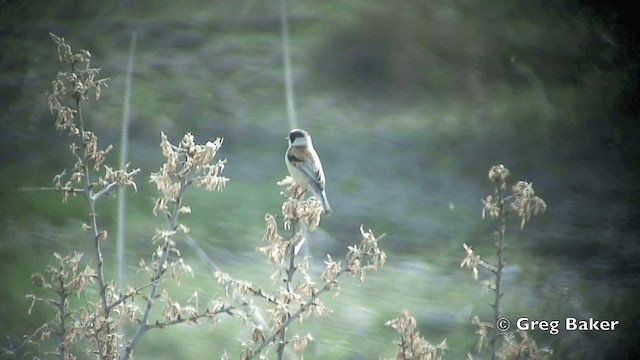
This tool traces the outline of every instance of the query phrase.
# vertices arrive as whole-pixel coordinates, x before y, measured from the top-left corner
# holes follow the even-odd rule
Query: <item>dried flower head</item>
[[[36,273],[31,276],[31,280],[33,284],[37,287],[47,287],[49,286],[45,279],[43,275],[39,273]]]
[[[502,360],[528,359],[535,360],[548,360],[552,359],[553,351],[549,349],[539,349],[534,340],[529,337],[526,331],[516,331],[516,332],[505,334],[504,340],[498,353],[497,359]]]
[[[491,181],[495,183],[500,190],[503,190],[505,187],[506,180],[510,173],[508,169],[504,165],[500,164],[499,165],[495,165],[491,167],[488,173],[488,176]]]
[[[361,244],[349,246],[346,258],[347,271],[353,276],[358,278],[363,283],[367,271],[376,271],[384,265],[386,261],[386,253],[380,249],[378,245],[378,240],[384,236],[384,234],[379,238],[375,237],[370,229],[365,232],[362,224],[360,230],[362,237]]]
[[[276,183],[280,186],[288,186],[280,194],[288,199],[282,204],[282,213],[284,217],[284,226],[285,230],[289,230],[293,224],[300,223],[309,225],[309,230],[314,231],[319,226],[321,215],[324,212],[321,204],[314,196],[304,199],[305,188],[295,183],[291,177],[287,176],[286,178]]]
[[[106,184],[110,183],[114,183],[121,187],[129,186],[133,187],[136,192],[137,190],[137,186],[133,179],[132,173],[127,171],[130,165],[131,164],[127,163],[124,169],[118,170],[114,170],[110,167],[105,165],[105,174],[100,180]]]
[[[521,220],[520,227],[523,228],[532,215],[536,215],[540,213],[545,213],[547,205],[542,199],[536,196],[532,184],[524,181],[518,181],[512,188],[512,192],[515,198],[515,200],[511,206]]]
[[[86,100],[90,90],[94,89],[96,100],[99,100],[102,86],[107,86],[106,79],[95,80],[100,69],[90,67],[91,54],[85,50],[81,50],[77,53],[73,53],[70,46],[65,42],[63,38],[50,33],[51,37],[58,46],[58,50],[59,60],[70,65],[71,72],[59,72],[56,78],[52,83],[52,92],[49,96],[48,101],[49,108],[52,114],[57,114],[56,121],[56,128],[59,130],[69,130],[70,134],[79,134],[78,124],[75,123],[75,117],[78,111],[72,109],[67,105],[70,100],[77,103],[81,100]]]
[[[314,338],[310,335],[312,334],[307,333],[306,335],[302,336],[296,335],[290,340],[293,345],[294,353],[299,357],[305,349],[310,341],[314,341]]]
[[[488,195],[483,201],[482,218],[484,219],[487,214],[493,219],[497,219],[506,214],[508,210],[513,210],[520,219],[521,230],[532,216],[545,212],[547,206],[543,199],[536,196],[531,183],[523,181],[518,182],[512,186],[512,196],[504,197],[502,193],[506,188],[506,179],[509,175],[509,170],[502,165],[495,165],[489,171],[489,177],[496,185],[496,196]]]
[[[500,215],[500,207],[498,203],[494,199],[491,195],[487,195],[487,197],[486,198],[481,200],[483,205],[482,214],[482,218],[485,219],[486,215],[487,212],[491,218],[494,219],[498,218]]]
[[[263,239],[268,245],[255,248],[257,251],[265,255],[271,264],[279,267],[283,262],[288,249],[288,242],[285,241],[283,237],[278,234],[278,227],[274,216],[270,214],[265,215],[266,229]]]
[[[396,330],[400,333],[400,341],[396,342],[398,346],[396,359],[417,359],[432,360],[441,359],[444,351],[447,349],[446,339],[437,345],[433,345],[429,341],[422,337],[417,329],[417,320],[405,309],[399,317],[386,322],[384,326],[389,326]]]
[[[463,244],[463,248],[464,248],[466,252],[466,256],[461,263],[460,267],[466,266],[467,268],[471,270],[474,280],[478,280],[478,272],[477,268],[480,262],[480,255],[475,255],[471,247],[466,244]]]
[[[342,271],[340,262],[334,261],[331,256],[327,253],[327,258],[325,261],[325,268],[321,276],[322,280],[324,281],[325,285],[329,286],[329,288],[335,288],[339,290],[339,286],[337,280]]]
[[[195,143],[193,134],[188,133],[184,135],[178,146],[171,144],[165,133],[161,131],[161,141],[160,145],[165,161],[158,172],[151,174],[149,182],[155,183],[157,188],[161,195],[156,201],[154,208],[154,214],[163,212],[169,215],[167,208],[168,204],[175,202],[191,183],[197,187],[203,187],[209,191],[221,191],[225,186],[228,178],[221,176],[226,160],[213,161],[224,140],[220,138],[202,145]]]
[[[476,314],[472,319],[472,324],[477,326],[476,333],[479,337],[478,341],[476,345],[476,352],[480,352],[485,344],[489,335],[494,327],[492,323],[481,321],[479,317]]]
[[[253,343],[258,344],[264,341],[265,341],[266,338],[264,330],[261,325],[258,325],[254,327],[252,334],[252,339]]]

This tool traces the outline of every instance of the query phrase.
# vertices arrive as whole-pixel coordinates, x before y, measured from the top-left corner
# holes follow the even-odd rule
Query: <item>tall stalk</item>
[[[502,279],[502,273],[504,266],[503,254],[505,248],[504,243],[506,227],[506,218],[504,194],[504,185],[501,189],[499,186],[496,190],[498,208],[499,214],[496,246],[497,264],[495,271],[495,299],[493,303],[494,315],[494,324],[502,317],[500,303],[503,295],[501,283]],[[494,327],[493,331],[492,348],[492,354],[491,359],[495,360],[499,349],[498,342],[499,331]]]

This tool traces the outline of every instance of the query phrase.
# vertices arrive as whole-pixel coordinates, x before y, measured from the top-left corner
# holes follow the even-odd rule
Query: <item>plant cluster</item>
[[[166,219],[166,226],[155,230],[150,238],[151,252],[149,258],[139,260],[138,269],[148,279],[139,284],[118,284],[104,275],[105,262],[116,261],[102,250],[109,238],[108,231],[99,223],[95,205],[120,186],[138,188],[133,178],[141,173],[139,169],[129,170],[128,164],[122,169],[115,170],[106,164],[107,156],[113,147],[99,148],[97,135],[89,129],[82,115],[82,106],[92,91],[98,101],[108,79],[98,79],[99,69],[90,67],[91,54],[85,50],[74,53],[63,38],[50,34],[58,47],[59,60],[70,68],[57,74],[48,99],[49,106],[56,119],[56,129],[67,132],[71,139],[70,150],[76,162],[68,173],[64,170],[53,178],[53,186],[47,190],[63,193],[63,203],[79,194],[86,200],[88,217],[81,229],[88,234],[91,244],[88,256],[77,250],[69,255],[54,253],[55,263],[30,277],[33,285],[46,291],[46,296],[26,295],[31,303],[29,314],[38,303],[52,308],[53,318],[37,329],[17,349],[3,349],[0,357],[53,356],[65,360],[77,358],[82,353],[101,359],[132,359],[138,344],[150,329],[162,329],[178,324],[218,323],[221,316],[238,317],[248,328],[251,338],[242,344],[240,359],[268,358],[271,353],[281,360],[290,352],[300,357],[314,337],[309,333],[293,333],[291,325],[313,317],[320,318],[330,311],[321,300],[324,293],[339,295],[341,276],[350,276],[363,283],[369,273],[377,271],[385,265],[387,256],[379,246],[380,237],[361,225],[359,241],[347,247],[344,259],[337,261],[327,254],[322,272],[314,278],[308,259],[299,252],[322,219],[322,208],[315,197],[308,197],[304,188],[288,177],[278,182],[284,200],[278,215],[266,213],[263,243],[255,248],[274,269],[269,276],[273,288],[261,288],[215,267],[214,275],[220,294],[203,301],[196,290],[186,299],[180,299],[170,291],[169,282],[180,286],[183,276],[195,274],[179,249],[181,240],[198,247],[189,234],[191,229],[179,220],[193,211],[185,201],[185,193],[194,187],[210,191],[222,191],[229,179],[221,175],[227,162],[216,157],[223,144],[222,137],[199,145],[192,134],[186,133],[177,144],[172,144],[165,133],[161,132],[160,147],[164,160],[158,171],[150,174],[149,183],[155,184],[158,194],[151,212]],[[507,214],[516,214],[522,230],[531,217],[545,211],[546,203],[535,195],[532,184],[521,181],[512,186],[510,196],[505,195],[509,171],[502,164],[490,168],[489,178],[496,186],[495,194],[484,198],[482,214],[496,220],[496,265],[485,262],[465,243],[466,256],[461,264],[471,270],[474,279],[478,281],[478,266],[487,270],[494,276],[483,284],[496,295],[490,303],[494,311],[494,322],[483,322],[476,315],[472,321],[477,327],[479,353],[487,342],[492,344],[492,359],[549,359],[550,353],[539,350],[525,332],[498,334],[494,325],[501,315],[502,279]],[[416,320],[406,309],[396,318],[384,323],[398,332],[396,359],[442,360],[447,340],[435,345],[421,336]],[[48,341],[56,343],[52,351],[43,351],[37,347]],[[224,351],[222,359],[232,358]]]
[[[255,298],[263,300],[268,304],[267,312],[270,313],[267,330],[260,324],[253,324],[251,343],[246,344],[241,359],[250,359],[255,357],[266,349],[273,348],[280,360],[283,356],[286,345],[291,344],[296,355],[300,355],[307,345],[313,338],[311,334],[297,334],[292,336],[287,333],[290,324],[297,320],[302,322],[312,316],[322,317],[328,310],[322,302],[320,296],[329,291],[333,291],[337,295],[340,288],[338,279],[343,273],[357,278],[364,283],[366,273],[380,269],[386,261],[386,254],[378,247],[378,240],[382,237],[377,237],[369,230],[360,227],[361,241],[349,247],[344,262],[335,261],[328,254],[325,263],[325,267],[319,279],[314,280],[310,274],[308,257],[298,257],[299,250],[307,238],[306,232],[313,232],[319,226],[322,208],[314,197],[304,198],[304,190],[288,176],[277,184],[286,187],[282,194],[286,200],[282,206],[282,227],[289,235],[281,236],[276,216],[269,214],[265,215],[266,230],[263,239],[266,245],[257,247],[257,251],[263,254],[275,270],[269,277],[273,283],[282,285],[270,292],[254,287],[250,282],[235,280],[228,273],[216,272],[216,278],[224,287],[226,291],[241,299],[245,303],[252,303]]]
[[[265,358],[272,349],[280,360],[289,347],[299,356],[313,337],[309,334],[289,334],[288,329],[294,321],[303,321],[311,316],[321,317],[327,310],[319,297],[328,291],[339,292],[339,277],[345,273],[364,281],[367,272],[380,270],[386,260],[386,254],[378,246],[379,237],[360,226],[361,241],[349,247],[344,261],[335,261],[328,255],[320,279],[310,277],[308,258],[296,256],[309,234],[320,224],[322,209],[314,197],[305,198],[305,190],[288,177],[278,184],[284,186],[282,216],[266,215],[265,245],[256,247],[276,269],[270,277],[275,287],[271,290],[256,288],[250,282],[235,279],[218,269],[214,276],[221,288],[221,295],[202,302],[197,291],[185,301],[179,301],[166,285],[169,280],[180,286],[182,276],[194,274],[179,250],[178,242],[189,237],[190,228],[180,222],[180,217],[193,211],[184,201],[185,193],[191,188],[202,188],[208,191],[222,191],[229,179],[221,175],[227,161],[215,158],[223,143],[221,138],[201,144],[196,143],[194,135],[186,133],[177,145],[170,142],[167,134],[161,133],[160,149],[165,160],[158,171],[150,174],[149,182],[155,184],[159,194],[151,212],[166,219],[166,227],[155,231],[151,238],[152,250],[150,258],[140,260],[138,266],[140,272],[147,274],[148,282],[135,285],[115,283],[104,275],[104,265],[113,259],[103,253],[103,245],[108,239],[108,232],[100,226],[95,204],[118,187],[130,186],[137,190],[134,178],[141,170],[114,170],[104,163],[112,145],[100,150],[97,136],[88,129],[82,115],[82,104],[93,90],[97,101],[108,79],[96,79],[100,69],[90,67],[91,54],[86,49],[74,54],[63,38],[50,34],[58,46],[59,59],[71,69],[58,74],[49,97],[49,106],[56,119],[56,129],[67,131],[72,140],[70,149],[76,161],[70,175],[65,171],[55,176],[50,191],[63,192],[63,202],[76,195],[82,195],[87,202],[88,222],[82,225],[82,230],[90,233],[94,252],[88,257],[78,250],[67,256],[54,253],[56,263],[47,267],[45,274],[32,274],[32,283],[37,287],[46,289],[48,296],[27,295],[31,303],[29,313],[38,302],[52,307],[54,317],[37,329],[18,349],[5,350],[4,357],[32,354],[53,355],[61,359],[74,359],[83,351],[101,359],[131,359],[138,344],[149,329],[160,329],[182,323],[215,322],[220,315],[243,317],[243,323],[251,324],[251,342],[243,344],[242,359]],[[265,299],[270,316],[267,328],[261,325],[254,309],[254,299]],[[53,351],[38,352],[28,347],[50,339],[57,344]],[[95,173],[103,170],[104,174],[93,180]],[[288,235],[280,235],[279,225]],[[85,301],[72,301],[78,297]]]
[[[397,347],[396,360],[441,360],[444,352],[447,348],[446,339],[436,345],[433,344],[420,335],[420,333],[417,329],[417,320],[406,310],[397,318],[388,321],[384,324],[397,330],[400,335],[400,340],[396,343]]]
[[[513,214],[520,220],[520,229],[522,229],[532,216],[544,212],[547,206],[544,200],[535,195],[532,183],[520,181],[511,187],[512,195],[506,195],[507,182],[510,172],[504,165],[500,164],[491,167],[488,173],[488,177],[495,185],[494,195],[489,195],[483,200],[482,219],[488,214],[490,218],[496,220],[498,229],[494,232],[497,263],[493,264],[482,260],[468,244],[463,244],[466,254],[460,266],[469,268],[475,281],[478,280],[478,267],[485,268],[493,277],[489,280],[485,280],[481,283],[494,294],[494,298],[489,303],[493,310],[493,319],[489,322],[480,320],[478,316],[473,317],[472,322],[477,328],[476,333],[479,337],[475,351],[480,352],[488,342],[491,346],[491,359],[521,359],[523,355],[527,353],[526,359],[542,359],[542,357],[530,357],[534,352],[530,351],[532,346],[537,350],[533,341],[526,341],[516,342],[514,333],[500,333],[495,325],[502,316],[501,300],[504,295],[502,280],[505,263],[504,255],[505,247],[506,222],[507,216]],[[529,339],[524,332],[524,338]],[[501,341],[500,337],[503,337],[505,341]]]

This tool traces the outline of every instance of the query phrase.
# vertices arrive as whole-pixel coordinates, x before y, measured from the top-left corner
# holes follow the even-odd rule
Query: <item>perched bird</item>
[[[299,129],[294,129],[289,133],[288,140],[289,146],[285,154],[285,162],[291,176],[296,183],[304,187],[314,195],[322,205],[324,212],[327,215],[332,211],[327,200],[325,189],[325,177],[322,165],[320,159],[313,146],[311,137],[307,131]]]

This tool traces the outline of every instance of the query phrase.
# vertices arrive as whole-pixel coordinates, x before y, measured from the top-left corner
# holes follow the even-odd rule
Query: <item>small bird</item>
[[[331,212],[331,208],[327,200],[325,189],[325,177],[322,165],[320,159],[313,146],[311,137],[307,131],[300,129],[294,129],[289,133],[288,140],[289,146],[285,154],[285,162],[289,172],[294,181],[308,190],[321,202],[325,214],[327,215]]]

